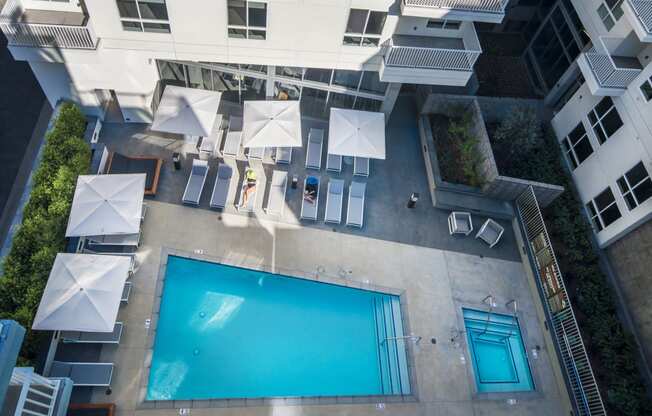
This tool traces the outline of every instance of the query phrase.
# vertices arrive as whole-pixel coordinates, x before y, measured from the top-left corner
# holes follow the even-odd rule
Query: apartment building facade
[[[583,81],[551,121],[582,201],[591,220],[599,246],[606,247],[647,221],[652,215],[652,122],[652,67],[649,63],[652,55],[652,2],[625,0],[573,0],[573,4],[591,42],[579,55],[576,62]]]
[[[0,17],[0,26],[8,39],[9,48],[15,59],[28,62],[52,105],[61,98],[73,99],[88,112],[102,117],[107,103],[112,99],[117,102],[125,122],[150,122],[152,117],[152,103],[162,83],[224,91],[223,100],[239,102],[245,99],[283,98],[296,99],[312,103],[303,110],[309,115],[324,116],[332,106],[390,112],[402,83],[465,87],[473,74],[473,66],[481,50],[473,21],[501,22],[508,0],[219,0],[196,0],[191,3],[179,0],[7,0]]]

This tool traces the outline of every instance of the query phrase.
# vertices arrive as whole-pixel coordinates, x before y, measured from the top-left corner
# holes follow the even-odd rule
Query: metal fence
[[[472,71],[475,63],[481,51],[454,49],[431,48],[404,46],[395,46],[391,40],[387,45],[387,51],[385,54],[385,65],[412,68],[433,69],[467,71]]]
[[[404,0],[404,4],[407,6],[433,8],[442,8],[484,12],[504,13],[507,4],[510,0]]]
[[[572,307],[569,300],[555,254],[533,189],[530,187],[515,201],[520,221],[526,235],[528,251],[533,264],[537,282],[547,316],[554,329],[553,335],[561,361],[578,415],[583,416],[592,416],[607,415],[590,363]]]
[[[593,48],[585,54],[588,62],[598,82],[602,87],[609,88],[627,88],[630,83],[640,74],[641,69],[629,68],[617,68],[611,57],[607,54],[596,52]]]

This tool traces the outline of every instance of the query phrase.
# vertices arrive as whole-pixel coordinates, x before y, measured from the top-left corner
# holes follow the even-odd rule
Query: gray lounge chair
[[[339,173],[342,171],[342,156],[340,155],[329,154],[327,155],[327,159],[326,170],[329,171]]]
[[[353,175],[358,176],[368,177],[370,170],[370,162],[369,158],[355,157],[354,160],[354,168]]]
[[[248,151],[247,156],[249,160],[263,160],[265,152],[265,148],[263,147],[253,147],[248,149]]]
[[[482,226],[479,231],[475,236],[488,244],[490,248],[493,248],[500,240],[504,232],[504,228],[499,224],[495,221],[489,218],[485,222]]]
[[[276,150],[275,156],[275,160],[277,164],[289,164],[291,163],[293,148],[291,147],[277,147]]]
[[[114,367],[113,363],[70,362],[53,361],[49,377],[66,377],[72,379],[74,386],[81,387],[110,387]]]
[[[327,195],[325,218],[325,223],[331,223],[340,224],[342,215],[342,207],[344,188],[344,181],[339,179],[331,179],[328,184]]]
[[[309,132],[307,150],[305,167],[309,169],[321,170],[321,165],[323,142],[324,131],[320,129],[311,128]]]
[[[223,157],[228,157],[237,158],[239,154],[241,142],[242,131],[229,131],[226,135],[222,152]]]
[[[360,228],[363,226],[364,211],[366,187],[367,184],[353,181],[349,189],[347,213],[346,225],[353,226]]]
[[[193,159],[193,163],[190,175],[182,198],[183,203],[198,205],[200,201],[201,196],[208,172],[209,169],[207,161],[197,159]]]
[[[113,332],[92,332],[70,331],[60,331],[60,337],[64,343],[78,343],[101,344],[119,344],[124,326],[122,322],[116,322]]]
[[[278,171],[273,171],[266,212],[270,215],[282,216],[285,205],[285,198],[286,194],[288,173],[283,171]]]
[[[239,116],[230,116],[229,119],[229,123],[228,130],[233,132],[238,131],[242,131],[243,123],[243,118]]]
[[[133,282],[127,281],[124,285],[122,294],[121,298],[121,302],[124,303],[128,303],[133,286]]]
[[[473,231],[473,227],[472,218],[470,213],[466,212],[452,211],[448,218],[449,235],[457,234],[468,235]]]
[[[223,209],[225,207],[233,171],[231,167],[224,163],[222,163],[218,166],[216,178],[210,202],[210,207],[213,208]]]
[[[309,176],[304,180],[304,184],[302,196],[302,201],[300,217],[302,219],[304,219],[316,221],[317,219],[319,202],[320,188],[321,187],[320,178],[317,176]],[[317,182],[317,191],[315,196],[312,201],[306,198],[306,187],[307,187],[309,178],[314,178]]]

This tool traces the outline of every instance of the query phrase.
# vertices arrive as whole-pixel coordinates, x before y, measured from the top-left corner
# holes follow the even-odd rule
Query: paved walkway
[[[304,168],[305,158],[305,145],[310,127],[325,128],[327,137],[327,123],[309,119],[303,119],[304,148],[294,148],[292,165],[274,165],[268,156],[269,163],[256,163],[252,164],[264,181],[263,188],[257,192],[256,211],[252,214],[237,213],[233,205],[234,201],[238,200],[241,176],[248,163],[242,154],[238,161],[227,160],[234,168],[229,204],[224,212],[236,215],[249,215],[254,218],[269,219],[290,224],[299,224],[324,230],[401,243],[460,252],[482,256],[516,261],[521,260],[509,222],[501,222],[507,230],[498,246],[492,249],[472,236],[464,237],[448,235],[447,220],[448,212],[437,209],[431,206],[423,158],[419,145],[415,104],[410,96],[401,96],[397,103],[386,130],[387,160],[372,160],[371,165],[371,175],[366,180],[352,177],[352,166],[345,164],[343,174],[326,173],[324,157],[321,171],[309,171]],[[165,159],[155,200],[179,205],[196,151],[185,152],[192,148],[173,136],[150,131],[144,124],[114,124],[106,123],[100,139],[111,150],[130,155],[153,155]],[[300,185],[307,174],[321,175],[322,184],[318,222],[300,221],[301,190],[288,189],[285,212],[281,218],[269,216],[263,211],[267,204],[267,185],[274,169],[287,170],[291,176],[298,175]],[[334,226],[324,224],[327,181],[331,177],[344,179],[347,187],[352,180],[367,182],[367,189],[364,225],[362,231],[344,225]],[[199,210],[209,210],[209,201],[215,178],[218,162],[224,162],[220,159],[211,161],[209,174],[199,206]],[[176,172],[172,167],[171,154],[176,151],[184,152],[182,170]],[[422,197],[416,209],[409,209],[405,206],[411,192],[418,192]],[[474,217],[474,227],[478,230],[486,218]],[[324,146],[324,155],[327,147],[327,139]],[[343,209],[345,219],[346,200]]]

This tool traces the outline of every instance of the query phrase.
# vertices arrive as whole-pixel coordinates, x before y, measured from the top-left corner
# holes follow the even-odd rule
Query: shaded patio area
[[[419,146],[415,104],[411,96],[401,96],[397,102],[386,129],[387,160],[371,160],[371,173],[368,178],[352,177],[353,166],[345,161],[342,173],[333,173],[325,171],[328,130],[327,122],[308,118],[302,120],[303,148],[294,148],[291,165],[276,165],[271,158],[271,149],[266,152],[264,163],[256,160],[250,164],[258,172],[259,184],[254,213],[238,213],[233,201],[238,201],[242,176],[248,163],[241,153],[237,161],[226,159],[234,169],[225,213],[233,214],[290,224],[294,224],[342,233],[360,235],[370,238],[520,262],[511,223],[499,221],[507,230],[501,242],[493,249],[473,236],[449,236],[447,222],[449,212],[434,208],[431,204],[423,159]],[[193,160],[198,157],[196,148],[176,136],[150,131],[148,125],[106,123],[99,140],[111,150],[130,156],[152,156],[164,159],[155,201],[180,205]],[[345,180],[343,216],[346,217],[346,196],[351,180],[365,182],[367,187],[364,226],[361,230],[341,225],[324,224],[328,178],[336,178]],[[282,216],[266,215],[265,210],[273,170],[287,171],[290,181],[294,175],[298,178],[299,187],[293,190],[288,183],[285,208]],[[318,217],[316,222],[299,220],[302,196],[301,185],[307,174],[321,176],[321,186]],[[305,154],[309,128],[325,129],[325,139],[321,171],[305,169]],[[217,164],[226,161],[219,157],[209,160],[209,172],[199,205],[196,209],[209,210],[209,202],[216,176]],[[420,200],[414,210],[406,207],[411,192],[420,193]],[[174,170],[171,157],[174,152],[181,152],[181,170]],[[474,230],[478,230],[486,218],[473,216]],[[239,109],[221,109],[222,113],[235,112]],[[215,211],[216,221],[221,214]]]

